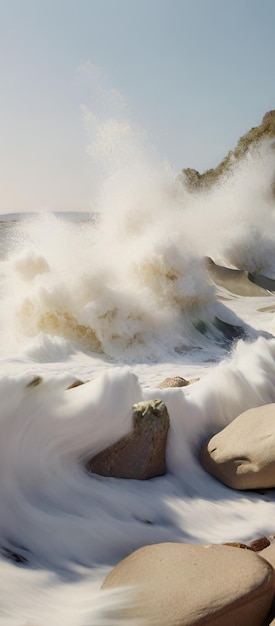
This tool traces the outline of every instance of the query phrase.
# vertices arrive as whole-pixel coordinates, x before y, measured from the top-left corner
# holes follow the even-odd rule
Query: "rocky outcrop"
[[[164,543],[144,547],[136,551],[118,564],[109,574],[103,584],[102,589],[131,586],[131,605],[123,610],[123,618],[136,618],[137,622],[159,626],[199,626],[203,624],[210,626],[261,626],[269,612],[274,594],[275,573],[271,565],[252,550],[237,550],[231,547],[218,545],[211,546],[171,543]]]
[[[258,146],[262,140],[275,138],[275,110],[271,110],[264,115],[262,122],[259,126],[251,128],[248,132],[239,139],[236,148],[230,151],[222,161],[216,168],[210,169],[201,174],[197,170],[190,168],[186,168],[182,170],[179,178],[190,190],[198,190],[207,188],[218,181],[222,175],[231,170],[239,159],[243,158],[248,151]]]
[[[133,430],[114,444],[101,452],[86,463],[86,469],[91,472],[104,476],[122,478],[143,480],[166,474],[165,455],[165,451],[167,435],[170,423],[168,412],[164,403],[160,400],[152,400],[154,401],[141,402],[133,406]]]
[[[241,414],[220,432],[205,442],[201,449],[200,456],[201,463],[206,470],[216,478],[231,488],[241,490],[250,489],[275,488],[275,404],[273,403],[256,408],[248,410]]]
[[[268,278],[252,274],[247,271],[239,269],[234,269],[216,264],[210,257],[205,257],[205,267],[211,278],[215,284],[225,288],[232,293],[246,297],[270,297],[271,286],[275,290],[275,282]]]

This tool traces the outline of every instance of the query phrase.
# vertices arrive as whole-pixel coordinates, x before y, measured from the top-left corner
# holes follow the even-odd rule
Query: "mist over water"
[[[1,579],[0,624],[24,626],[64,625],[75,626],[123,624],[116,609],[131,598],[129,594],[106,594],[99,590],[104,576],[113,564],[142,545],[165,541],[204,543],[248,540],[274,531],[275,504],[273,490],[264,495],[233,492],[205,473],[198,461],[199,447],[204,438],[221,429],[245,409],[275,401],[274,294],[251,282],[248,273],[274,277],[274,147],[268,142],[249,154],[212,188],[204,191],[191,191],[171,168],[148,147],[144,138],[123,115],[119,106],[119,115],[113,120],[105,106],[105,118],[85,107],[85,119],[92,136],[89,151],[95,186],[90,219],[83,221],[78,214],[29,216],[26,220],[0,223],[1,264],[0,269],[0,338],[1,342],[0,415],[0,563]],[[167,475],[147,481],[109,479],[84,472],[84,461],[131,431],[133,403],[157,397],[165,401],[171,420],[166,453]],[[176,374],[200,380],[186,387],[175,389],[155,389],[164,377]],[[66,390],[75,377],[89,382],[82,386]],[[205,261],[208,256],[223,268]]]

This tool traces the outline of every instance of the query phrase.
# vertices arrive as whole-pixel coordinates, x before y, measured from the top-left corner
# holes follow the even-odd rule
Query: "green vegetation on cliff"
[[[244,157],[249,150],[258,146],[263,140],[275,138],[275,110],[272,110],[264,115],[262,122],[259,126],[251,128],[248,132],[239,139],[236,148],[230,151],[227,155],[217,167],[213,169],[210,169],[201,174],[197,170],[189,168],[183,169],[181,173],[180,178],[188,184],[190,188],[195,189],[205,188],[218,181],[222,175],[231,170],[234,163]]]

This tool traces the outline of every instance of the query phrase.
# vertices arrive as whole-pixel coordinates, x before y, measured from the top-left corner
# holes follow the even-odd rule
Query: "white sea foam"
[[[23,583],[14,607],[8,602],[9,613],[19,613],[26,620],[32,603],[25,595],[25,590],[36,595],[32,618],[36,618],[36,610],[44,611],[44,602],[51,602],[45,615],[58,616],[64,624],[68,618],[67,596],[73,588],[75,606],[69,624],[86,624],[89,615],[93,617],[91,623],[96,624],[104,603],[98,586],[107,567],[141,545],[162,541],[216,542],[230,540],[248,540],[258,535],[274,532],[275,502],[271,494],[264,496],[234,492],[219,484],[200,467],[197,457],[199,446],[203,438],[223,427],[244,409],[275,400],[274,371],[275,341],[261,338],[252,344],[239,343],[231,358],[219,365],[200,381],[185,389],[142,389],[135,375],[127,368],[112,368],[88,384],[65,392],[66,376],[50,377],[36,386],[29,385],[33,379],[30,375],[2,378],[0,388],[1,403],[0,440],[1,501],[0,530],[2,548],[27,558],[28,563],[18,571],[3,561],[4,580],[16,588]],[[85,474],[83,467],[84,459],[110,444],[131,429],[131,405],[142,398],[152,398],[158,396],[166,402],[171,420],[167,451],[168,475],[144,482],[102,478]],[[62,610],[60,605],[65,601],[67,606]]]

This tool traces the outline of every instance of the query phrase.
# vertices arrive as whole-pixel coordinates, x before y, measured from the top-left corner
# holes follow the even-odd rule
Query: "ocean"
[[[275,532],[275,492],[236,492],[222,485],[204,471],[197,458],[204,439],[220,430],[246,409],[275,401],[275,309],[274,148],[268,141],[240,162],[232,164],[231,172],[214,187],[203,191],[190,190],[169,166],[130,152],[100,186],[92,212],[19,214],[0,215],[0,477],[0,625],[7,626],[114,626],[128,623],[119,616],[119,609],[131,599],[128,591],[113,593],[99,590],[105,576],[117,562],[136,549],[147,544],[170,541],[206,544],[233,541],[247,542]],[[132,405],[141,400],[160,398],[166,403],[171,421],[166,450],[167,475],[143,481],[101,477],[85,472],[84,461],[131,431]],[[165,377],[181,376],[192,382],[181,388],[157,388]],[[76,379],[86,384],[67,390]]]

